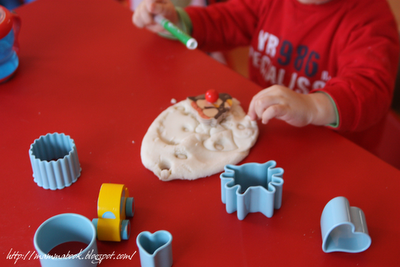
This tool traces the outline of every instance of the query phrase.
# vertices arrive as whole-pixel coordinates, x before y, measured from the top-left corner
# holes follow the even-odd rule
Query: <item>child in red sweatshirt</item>
[[[281,119],[294,126],[317,125],[328,125],[339,131],[357,131],[366,129],[375,124],[386,114],[391,104],[399,57],[399,44],[397,27],[387,2],[382,0],[233,0],[204,7],[188,7],[184,10],[174,7],[169,0],[144,0],[134,13],[133,20],[135,25],[160,33],[163,29],[153,21],[154,15],[160,14],[187,30],[198,42],[200,48],[206,51],[214,51],[232,48],[238,46],[250,45],[249,66],[250,79],[265,88],[253,97],[247,114],[253,119],[260,118],[264,124],[272,118]]]

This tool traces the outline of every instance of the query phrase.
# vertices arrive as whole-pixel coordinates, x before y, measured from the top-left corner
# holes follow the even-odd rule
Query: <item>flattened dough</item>
[[[221,123],[214,127],[200,123],[196,116],[196,112],[191,106],[189,99],[184,100],[166,109],[153,121],[143,139],[141,147],[141,159],[144,166],[155,174],[160,180],[167,181],[175,179],[182,179],[191,180],[209,176],[223,171],[225,165],[230,164],[236,164],[243,160],[248,154],[250,149],[256,142],[258,135],[258,131],[257,122],[250,120],[241,107],[239,101],[233,98],[233,103],[228,115]]]

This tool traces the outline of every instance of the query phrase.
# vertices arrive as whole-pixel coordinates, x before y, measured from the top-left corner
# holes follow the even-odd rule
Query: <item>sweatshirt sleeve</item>
[[[336,130],[343,132],[348,131],[361,131],[375,124],[384,117],[390,107],[397,71],[399,52],[399,33],[394,18],[386,1],[378,0],[369,0],[357,1],[337,1],[341,5],[340,14],[335,14],[335,18],[327,18],[330,22],[328,31],[333,31],[332,39],[328,39],[329,50],[327,71],[332,74],[332,78],[326,82],[324,88],[309,92],[321,91],[327,93],[335,103],[339,120]],[[273,15],[273,4],[277,1],[257,0],[230,0],[226,2],[211,5],[206,8],[189,7],[185,9],[191,20],[193,28],[192,35],[199,43],[199,48],[206,51],[217,51],[250,44],[264,22],[265,14]]]
[[[192,35],[198,42],[199,46],[202,50],[209,51],[226,50],[238,46],[250,44],[251,39],[254,33],[258,20],[257,7],[259,7],[261,0],[230,0],[230,1],[213,4],[205,8],[202,7],[190,6],[185,9],[191,20],[193,27]]]
[[[382,119],[390,108],[394,87],[399,59],[399,34],[392,14],[385,1],[371,1],[367,4],[358,5],[356,9],[352,9],[351,14],[345,18],[338,31],[342,33],[341,44],[335,49],[339,50],[336,62],[337,68],[337,75],[326,83],[325,87],[321,90],[330,95],[336,105],[339,117],[339,125],[336,129],[341,132],[348,131],[359,131],[364,130],[378,122]]]

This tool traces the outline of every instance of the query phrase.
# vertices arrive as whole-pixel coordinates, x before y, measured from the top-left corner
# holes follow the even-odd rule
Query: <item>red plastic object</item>
[[[9,10],[2,6],[0,6],[1,11],[0,14],[0,39],[3,38],[9,33],[13,26],[13,16]]]
[[[18,37],[21,21],[20,22],[20,17],[14,12],[10,11],[6,8],[2,6],[0,6],[0,39],[4,38],[11,30],[12,29],[14,29],[16,37],[15,36],[14,49],[18,54],[19,50],[19,45],[17,37]]]
[[[211,89],[207,91],[205,95],[206,100],[211,103],[215,103],[218,100],[219,96],[218,92],[214,89]]]

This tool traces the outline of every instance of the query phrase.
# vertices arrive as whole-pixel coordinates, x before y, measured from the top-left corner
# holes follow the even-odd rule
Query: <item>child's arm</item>
[[[263,124],[267,124],[270,119],[275,118],[285,121],[289,124],[300,127],[310,124],[317,125],[321,125],[336,124],[337,120],[336,110],[333,102],[327,94],[318,92],[310,94],[300,94],[293,91],[286,87],[278,85],[275,85],[261,91],[252,98],[249,109],[248,114],[254,121],[257,117],[261,119]]]
[[[179,21],[178,15],[173,4],[170,0],[143,0],[136,9],[133,15],[132,20],[135,25],[140,28],[146,28],[151,31],[158,33],[164,33],[166,32],[161,25],[154,21],[154,15],[161,15],[170,21],[175,24]]]

